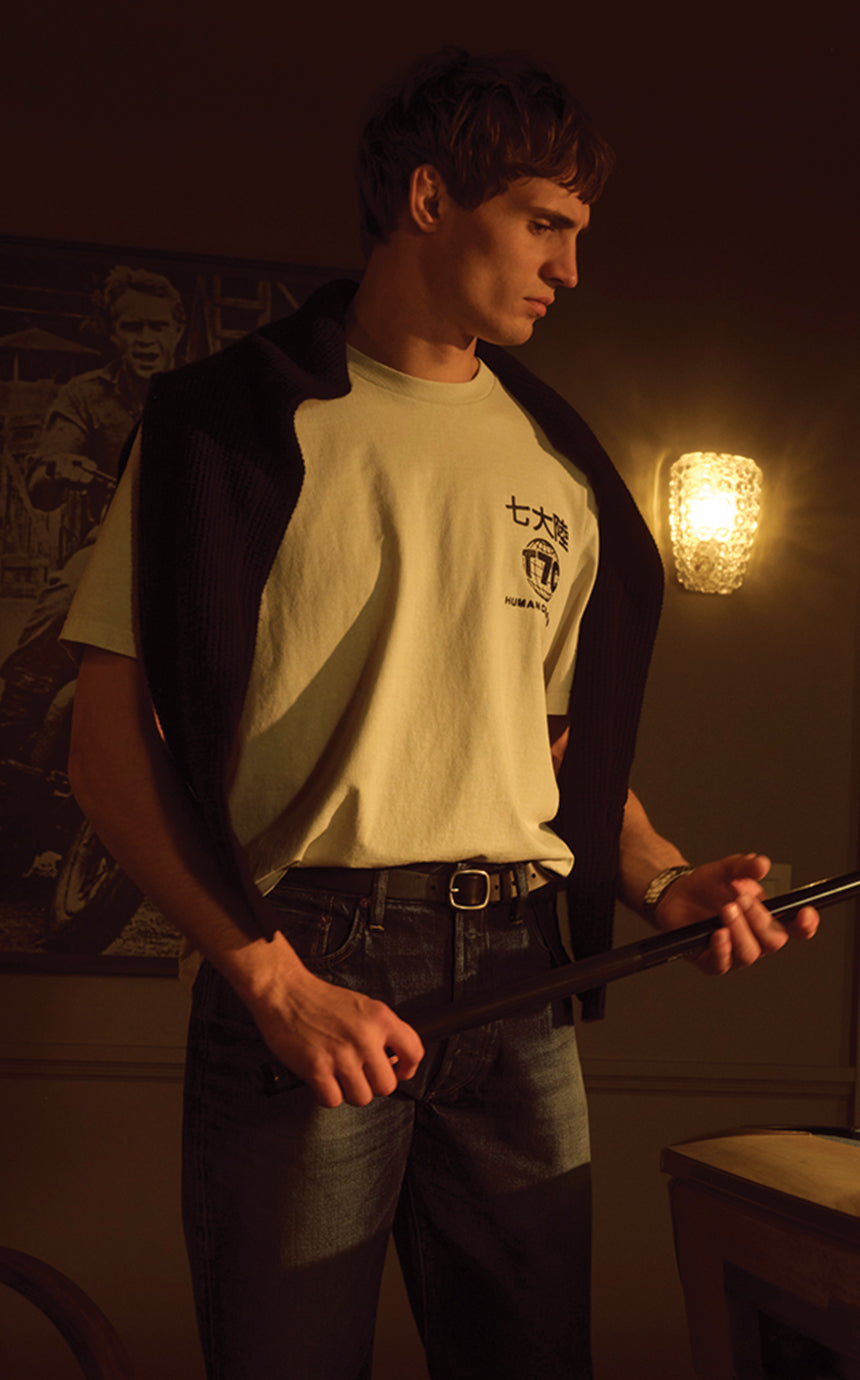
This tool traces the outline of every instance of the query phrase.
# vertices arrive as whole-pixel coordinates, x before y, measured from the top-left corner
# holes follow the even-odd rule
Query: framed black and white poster
[[[116,483],[119,455],[142,410],[152,375],[214,352],[258,327],[294,311],[316,286],[338,274],[332,269],[194,256],[118,247],[0,238],[0,827],[0,967],[63,972],[174,972],[180,941],[176,932],[125,876],[86,823],[70,793],[66,767],[77,667],[57,636]]]

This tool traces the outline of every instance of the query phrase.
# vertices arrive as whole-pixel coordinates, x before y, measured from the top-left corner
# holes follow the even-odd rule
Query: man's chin
[[[504,326],[495,326],[480,338],[489,344],[510,348],[528,343],[533,334],[535,321],[531,321],[511,323]]]

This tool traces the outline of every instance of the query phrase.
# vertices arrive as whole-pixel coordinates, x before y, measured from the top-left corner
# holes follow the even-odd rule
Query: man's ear
[[[445,186],[440,174],[432,165],[424,164],[413,170],[410,180],[408,208],[411,221],[422,233],[432,233],[437,227],[440,217],[440,199],[445,195]]]

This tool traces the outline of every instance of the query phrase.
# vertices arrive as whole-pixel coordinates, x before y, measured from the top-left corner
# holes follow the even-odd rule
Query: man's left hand
[[[790,937],[810,939],[818,930],[819,914],[813,907],[805,907],[789,922],[783,923],[774,917],[763,902],[764,893],[761,882],[770,869],[770,859],[760,854],[735,854],[718,861],[699,866],[673,883],[660,900],[654,914],[654,921],[660,930],[670,930],[691,924],[719,913],[725,924],[713,934],[706,952],[695,961],[702,971],[712,975],[721,975],[733,968],[748,966],[762,955],[782,948]]]

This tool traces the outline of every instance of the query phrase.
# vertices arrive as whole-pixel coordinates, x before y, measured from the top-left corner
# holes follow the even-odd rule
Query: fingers
[[[789,924],[788,928],[795,937],[799,938],[810,939],[816,934],[820,923],[820,914],[813,908],[808,906],[803,908]]]
[[[732,855],[725,859],[731,882],[738,882],[750,881],[754,883],[760,883],[771,869],[771,859],[766,855],[758,853],[748,853]]]
[[[307,1081],[314,1094],[319,1105],[329,1109],[334,1109],[340,1106],[344,1100],[344,1094],[341,1085],[331,1072],[330,1074],[316,1078],[310,1076]],[[368,1097],[364,1102],[357,1102],[352,1105],[364,1105],[372,1099]]]
[[[788,942],[788,933],[785,927],[767,908],[759,898],[741,894],[736,905],[728,908],[733,912],[733,922],[736,927],[737,942],[735,946],[741,963],[751,962],[762,953],[777,951]]]
[[[811,907],[806,907],[785,925],[768,910],[766,906],[753,897],[742,894],[737,901],[724,907],[721,914],[726,926],[713,933],[707,952],[697,961],[702,970],[708,974],[721,975],[734,968],[749,966],[764,954],[779,951],[791,938],[810,939],[817,933],[820,921],[819,913]]]
[[[695,960],[698,967],[706,974],[712,976],[720,976],[728,972],[732,966],[732,942],[730,930],[726,928],[721,928],[714,932],[707,949],[701,956]]]
[[[725,928],[718,931],[713,937],[708,956],[708,970],[718,973],[727,972],[730,968],[749,966],[764,954],[778,951],[789,941],[789,930],[798,937],[811,938],[817,930],[819,918],[816,912],[807,906],[788,927],[780,922],[755,895],[741,892],[736,901],[722,908],[721,916],[725,922]]]
[[[331,1108],[339,1106],[344,1102],[355,1107],[365,1107],[373,1101],[375,1095],[387,1096],[396,1085],[396,1077],[388,1087],[384,1079],[379,1079],[371,1066],[356,1065],[351,1068],[344,1067],[327,1079],[321,1091],[313,1084],[318,1100],[325,1106]]]
[[[720,975],[733,968],[749,966],[763,955],[778,951],[792,938],[810,939],[817,932],[820,917],[812,907],[805,907],[791,920],[783,923],[767,908],[761,883],[771,868],[770,859],[762,853],[733,854],[717,862],[700,866],[669,889],[657,915],[662,928],[671,928],[690,923],[701,914],[715,914],[718,907],[723,926],[712,935],[707,951],[694,961],[704,973]]]
[[[336,1070],[309,1080],[318,1102],[325,1107],[334,1108],[345,1102],[351,1106],[360,1107],[369,1105],[376,1096],[386,1097],[392,1094],[403,1079],[412,1075],[400,1072],[400,1064],[392,1062],[396,1057],[383,1054],[375,1053],[362,1063],[345,1058]]]
[[[320,1104],[329,1108],[340,1106],[343,1102],[356,1107],[367,1106],[376,1096],[389,1097],[401,1082],[413,1077],[424,1055],[424,1047],[417,1033],[385,1007],[380,1005],[380,1011],[386,1013],[389,1022],[375,1024],[362,1040],[357,1034],[351,1042],[345,1042],[329,1055],[325,1066],[308,1079]]]
[[[336,1108],[345,1102],[352,1106],[359,1107],[368,1106],[375,1096],[388,1096],[397,1087],[397,1078],[389,1061],[383,1057],[380,1063],[373,1057],[363,1064],[358,1055],[345,1054],[336,1065],[309,1077],[308,1081],[320,1105],[329,1108]]]
[[[424,1057],[424,1046],[418,1034],[412,1027],[402,1020],[395,1018],[396,1026],[388,1038],[388,1050],[396,1071],[396,1076],[399,1081],[405,1081],[413,1077]]]

